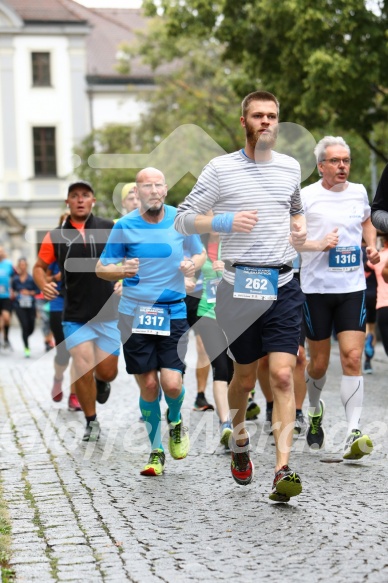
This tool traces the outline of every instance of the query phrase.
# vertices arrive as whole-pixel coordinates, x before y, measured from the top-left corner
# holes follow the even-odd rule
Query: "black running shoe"
[[[84,435],[82,441],[89,442],[95,442],[99,440],[101,430],[99,422],[96,420],[92,421],[88,424],[87,424]]]
[[[98,403],[103,404],[107,401],[110,395],[111,390],[111,386],[109,382],[107,382],[100,380],[96,378],[96,380],[95,378],[97,391],[96,399]]]
[[[232,437],[231,442],[231,472],[233,477],[237,484],[242,485],[248,485],[252,481],[254,474],[254,467],[253,463],[250,459],[250,455],[249,451],[250,447],[248,438],[246,445],[239,447]]]
[[[302,484],[299,475],[291,470],[288,465],[284,465],[275,475],[271,494],[269,495],[269,499],[276,502],[288,502],[291,497],[299,495],[302,491]]]
[[[198,393],[194,404],[194,410],[197,411],[214,411],[214,406],[208,402],[204,394],[205,393]]]
[[[320,399],[320,405],[321,409],[320,414],[316,415],[311,415],[310,412],[308,413],[309,427],[306,434],[306,439],[308,444],[310,448],[315,450],[320,449],[323,447],[325,436],[324,430],[322,426],[322,422],[324,415],[325,407],[324,402]]]

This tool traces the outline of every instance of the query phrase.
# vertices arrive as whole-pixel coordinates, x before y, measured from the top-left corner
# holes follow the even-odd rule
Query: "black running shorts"
[[[324,340],[330,338],[333,328],[336,334],[346,331],[358,331],[365,332],[366,328],[366,311],[365,290],[340,294],[306,294],[306,300],[303,307],[306,333],[307,338],[314,341]]]

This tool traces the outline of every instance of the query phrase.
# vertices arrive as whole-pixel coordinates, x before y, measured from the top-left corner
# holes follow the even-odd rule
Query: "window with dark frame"
[[[33,127],[33,142],[34,168],[35,176],[56,176],[56,152],[55,127]]]
[[[39,87],[51,86],[50,65],[50,52],[32,52],[32,74],[33,86]]]

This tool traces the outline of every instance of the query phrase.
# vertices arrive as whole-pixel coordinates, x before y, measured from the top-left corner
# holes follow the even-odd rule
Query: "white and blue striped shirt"
[[[272,159],[267,162],[257,162],[249,158],[241,150],[212,159],[203,170],[191,192],[179,206],[175,222],[176,229],[184,234],[189,234],[187,225],[192,224],[193,215],[204,214],[211,209],[214,214],[258,210],[258,222],[250,233],[221,233],[222,260],[257,266],[291,264],[297,253],[289,243],[290,227],[290,215],[304,214],[300,194],[300,165],[294,158],[272,151]],[[279,275],[279,287],[291,280],[294,274],[290,272]],[[234,284],[234,274],[226,269],[223,277],[230,283]]]

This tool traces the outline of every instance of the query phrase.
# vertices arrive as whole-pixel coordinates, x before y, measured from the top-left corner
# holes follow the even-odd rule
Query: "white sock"
[[[359,424],[363,402],[364,384],[362,376],[347,376],[343,375],[342,377],[340,390],[341,400],[344,407],[348,424],[348,434],[354,429],[359,429]]]
[[[307,368],[305,370],[305,378],[309,399],[310,408],[314,408],[314,413],[311,414],[317,415],[321,412],[320,406],[320,402],[322,391],[326,381],[326,375],[319,379],[314,379],[308,375]]]

